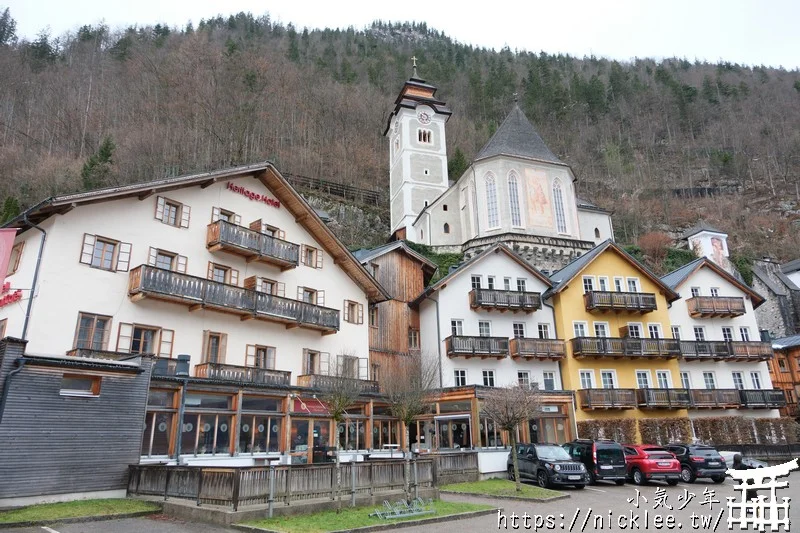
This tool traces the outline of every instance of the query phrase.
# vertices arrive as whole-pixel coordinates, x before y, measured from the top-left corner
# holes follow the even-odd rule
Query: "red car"
[[[670,485],[675,485],[680,481],[681,466],[675,455],[663,447],[652,445],[643,444],[641,445],[623,445],[626,460],[628,477],[637,485],[641,485],[653,480],[665,481]]]

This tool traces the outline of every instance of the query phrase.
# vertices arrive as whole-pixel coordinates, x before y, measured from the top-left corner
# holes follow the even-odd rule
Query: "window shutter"
[[[161,357],[171,358],[172,354],[174,335],[174,330],[162,329],[160,337],[160,344],[158,356]]]
[[[358,373],[359,379],[364,380],[369,379],[368,372],[368,365],[367,367],[368,360],[365,358],[359,358],[358,361]]]
[[[343,307],[343,320],[349,322],[350,320],[349,312],[350,308],[348,300],[344,300]]]
[[[246,347],[246,353],[245,366],[250,367],[256,367],[256,345],[247,344]]]
[[[309,353],[308,349],[303,349],[302,370],[302,375],[307,375],[310,373],[308,372],[309,366]]]
[[[133,324],[125,323],[120,323],[119,327],[116,351],[121,352],[129,353],[131,348],[131,344],[133,332]]]
[[[19,247],[15,257],[14,258],[14,263],[10,267],[9,271],[15,273],[18,269],[25,246],[25,241],[21,241],[15,245]]]
[[[318,306],[324,306],[325,304],[325,293],[324,289],[316,292],[316,301]]]
[[[317,370],[320,375],[330,375],[330,353],[319,353],[319,367]]]
[[[358,311],[357,324],[363,324],[363,314],[364,308],[363,304],[358,304]]]
[[[109,341],[112,321],[110,317],[108,319],[108,323],[105,328],[103,332],[102,345],[102,350],[107,350]]]
[[[263,224],[261,219],[258,219],[250,223],[249,228],[250,229],[257,232],[262,233],[263,233]]]
[[[238,286],[239,278],[239,271],[235,269],[231,269],[230,272],[230,284],[233,285]]]
[[[91,265],[95,244],[96,237],[94,235],[84,234],[83,242],[80,259],[80,263],[83,264]]]
[[[188,260],[186,256],[177,255],[176,267],[177,273],[187,274],[187,264]]]
[[[209,338],[210,330],[203,330],[203,336],[201,354],[201,361],[204,363],[208,362],[208,350]]]
[[[323,265],[323,253],[322,249],[317,249],[315,254],[316,264],[315,268],[321,269]]]
[[[220,220],[220,208],[216,207],[213,207],[212,212],[212,218],[211,222],[214,223]]]
[[[285,297],[285,283],[281,282],[277,282],[277,288],[276,295],[280,297]]]
[[[276,234],[275,236],[280,239],[283,240],[285,240],[285,231],[281,230],[277,230]]]
[[[266,365],[267,369],[275,370],[276,348],[272,347],[267,347],[267,358]]]
[[[306,247],[303,243],[300,246],[300,260],[301,264],[306,265],[306,250],[305,252]]]
[[[148,256],[148,260],[147,264],[150,266],[154,266],[156,265],[156,261],[157,251],[155,248],[151,247],[150,246]]]
[[[233,223],[236,225],[241,225],[241,215],[235,214],[233,216]]]
[[[188,228],[190,221],[191,207],[187,205],[182,205],[181,210],[181,215],[180,228]]]
[[[213,279],[214,267],[214,263],[210,262],[208,263],[207,278],[207,279],[211,280]]]
[[[163,222],[163,218],[165,207],[165,199],[158,195],[157,199],[155,211],[155,219]]]
[[[117,271],[126,272],[129,270],[132,246],[131,243],[125,243],[123,242],[118,244],[119,248],[117,260]]]
[[[224,333],[220,335],[220,346],[218,362],[221,364],[225,364],[226,360],[227,346],[227,341],[228,335]]]
[[[255,276],[250,276],[246,278],[245,278],[243,282],[243,285],[245,289],[252,290],[260,290],[257,288],[258,282],[257,284],[258,278]]]
[[[303,301],[303,293],[304,287],[300,286],[298,286],[297,289],[297,298],[295,298],[299,301]]]

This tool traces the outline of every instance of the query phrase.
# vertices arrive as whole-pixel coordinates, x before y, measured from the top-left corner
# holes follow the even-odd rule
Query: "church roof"
[[[416,77],[416,69],[415,75],[408,79],[404,85],[395,101],[395,107],[388,119],[386,127],[383,134],[386,135],[390,128],[392,118],[399,112],[401,108],[412,109],[416,109],[420,105],[426,105],[430,107],[438,114],[444,115],[448,118],[452,114],[451,110],[447,107],[446,103],[438,99],[435,95],[437,88],[420,78]]]
[[[477,161],[499,155],[518,156],[556,164],[565,165],[547,146],[519,107],[516,103],[512,110],[489,141],[479,152],[475,159]]]

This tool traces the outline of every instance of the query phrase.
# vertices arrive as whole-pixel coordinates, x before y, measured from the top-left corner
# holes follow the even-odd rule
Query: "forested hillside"
[[[120,32],[87,25],[66,36],[41,35],[31,43],[15,38],[13,14],[6,10],[0,22],[0,197],[6,198],[5,215],[50,195],[269,159],[282,171],[369,188],[388,188],[388,151],[382,133],[398,91],[411,72],[411,55],[417,56],[420,76],[439,87],[439,95],[454,111],[446,132],[455,173],[483,145],[512,106],[514,94],[551,149],[574,168],[581,196],[613,210],[617,239],[632,244],[647,232],[676,230],[702,218],[731,232],[731,246],[739,257],[771,254],[786,260],[800,250],[800,73],[759,66],[695,63],[680,59],[617,61],[508,50],[494,51],[465,46],[424,25],[377,23],[366,29],[307,31],[246,14],[217,18],[181,28],[135,26]]]

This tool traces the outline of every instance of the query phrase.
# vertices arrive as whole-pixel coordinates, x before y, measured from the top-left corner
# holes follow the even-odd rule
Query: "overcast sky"
[[[623,60],[639,57],[663,58],[675,56],[714,62],[722,60],[752,65],[783,66],[792,70],[800,67],[800,0],[676,0],[658,1],[616,0],[605,1],[563,0],[559,2],[532,0],[476,2],[419,1],[415,2],[364,1],[238,0],[215,1],[203,0],[0,0],[0,8],[7,6],[16,20],[18,36],[32,39],[47,26],[55,37],[85,24],[104,22],[113,29],[159,23],[181,28],[190,20],[196,25],[202,18],[245,11],[258,15],[268,13],[285,24],[290,22],[299,28],[353,27],[360,29],[377,19],[396,21],[422,21],[463,43],[498,49],[506,45],[512,49],[567,53],[578,56],[593,55]],[[467,5],[480,6],[471,11]]]

